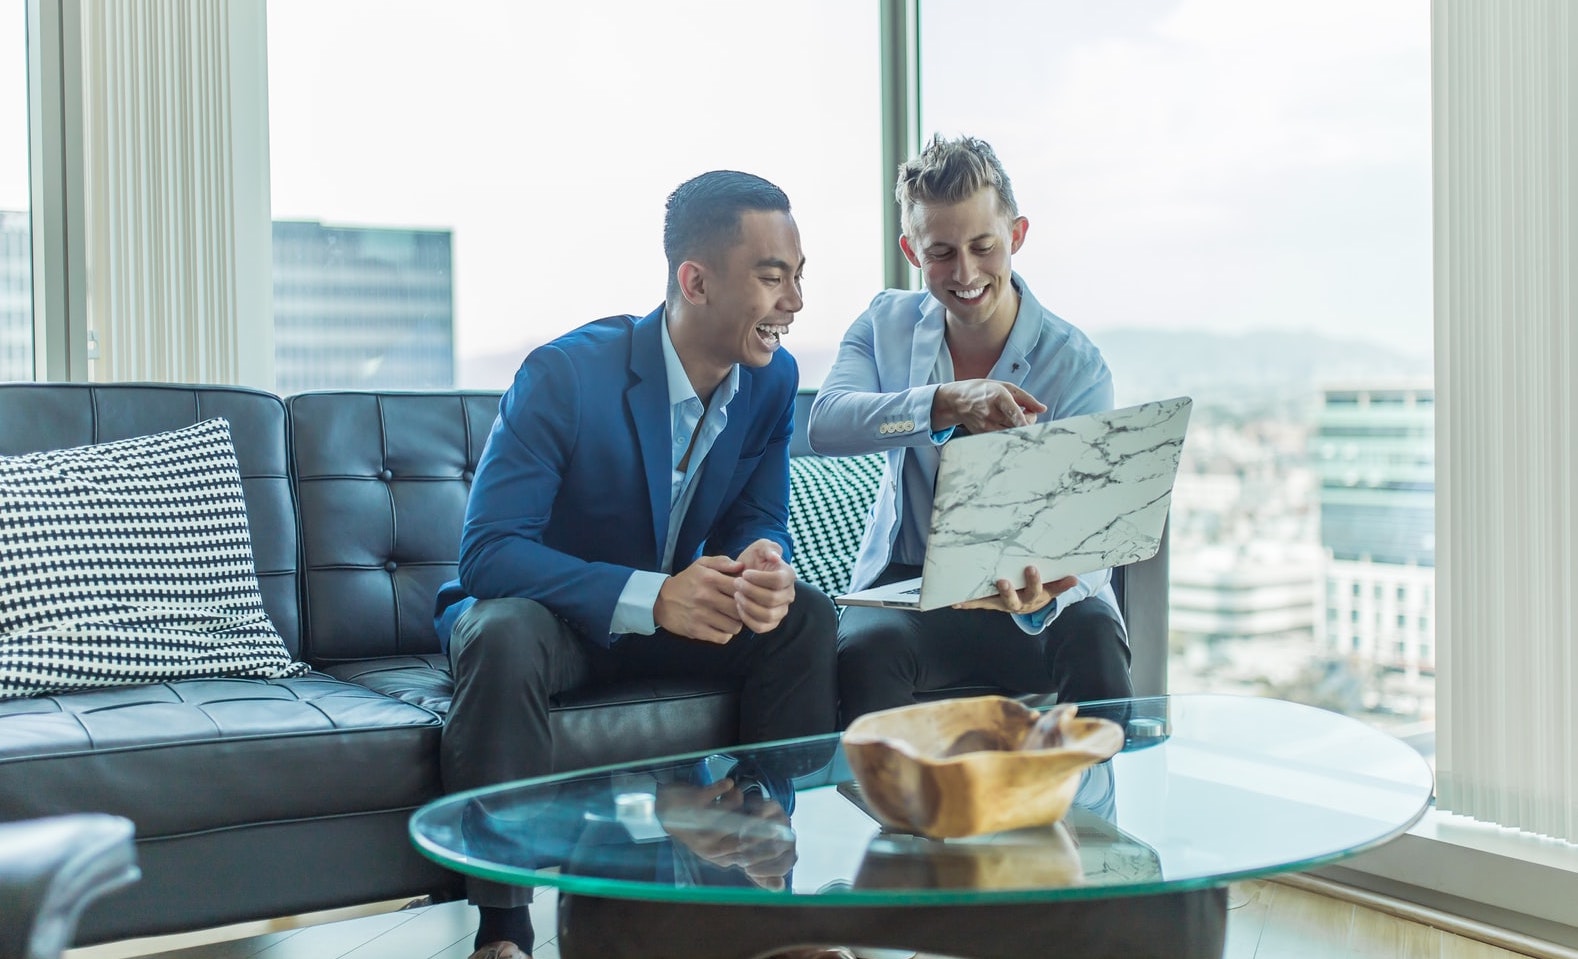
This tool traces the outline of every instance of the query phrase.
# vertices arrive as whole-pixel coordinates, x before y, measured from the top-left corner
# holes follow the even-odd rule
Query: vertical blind
[[[1578,340],[1574,276],[1578,271],[1578,8],[1568,0],[1521,0],[1515,3],[1435,0],[1432,10],[1433,58],[1434,275],[1438,418],[1438,805],[1445,810],[1547,836],[1578,842],[1578,616],[1578,487],[1573,448],[1578,439]]]
[[[88,325],[99,347],[91,379],[231,383],[256,381],[256,329],[269,329],[268,184],[265,137],[259,164],[251,124],[266,122],[266,67],[264,63],[261,0],[145,0],[141,2],[82,4],[84,206],[88,264]],[[266,377],[272,386],[272,347],[269,339]]]

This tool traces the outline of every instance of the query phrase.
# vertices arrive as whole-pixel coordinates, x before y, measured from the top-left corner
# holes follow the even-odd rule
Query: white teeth
[[[980,297],[984,292],[984,287],[954,291],[954,295],[961,300],[973,300]]]
[[[764,338],[768,338],[777,341],[788,332],[788,325],[783,325],[761,324],[756,327],[757,332]]]

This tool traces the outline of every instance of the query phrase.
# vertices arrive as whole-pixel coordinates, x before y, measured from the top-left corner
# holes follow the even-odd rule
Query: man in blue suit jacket
[[[550,772],[553,767],[548,713],[551,696],[588,683],[647,676],[720,676],[740,682],[740,740],[756,742],[829,732],[836,727],[835,614],[829,599],[793,575],[788,527],[788,447],[799,372],[780,342],[800,308],[803,253],[787,198],[776,186],[749,174],[717,170],[685,182],[668,199],[664,232],[670,282],[665,303],[644,317],[618,316],[595,321],[532,351],[504,396],[471,489],[462,537],[458,580],[442,587],[437,604],[438,632],[447,645],[456,686],[441,745],[445,788],[463,790]],[[511,959],[532,945],[528,890],[471,880],[467,895],[482,908],[475,957]]]
[[[961,430],[976,433],[1110,409],[1114,400],[1111,376],[1099,351],[1081,331],[1043,307],[1010,265],[1030,226],[1018,210],[1007,175],[991,147],[977,138],[937,139],[900,169],[897,191],[903,222],[902,250],[921,272],[926,291],[884,290],[851,326],[811,408],[808,439],[815,451],[838,456],[884,451],[887,469],[852,574],[851,591],[920,576],[941,446]],[[1106,570],[1046,583],[1029,567],[1022,589],[1000,579],[997,595],[930,612],[851,606],[839,625],[840,696],[846,721],[862,713],[915,702],[916,692],[960,685],[989,685],[1017,693],[1056,693],[1060,701],[1129,697],[1131,691],[1126,632]]]

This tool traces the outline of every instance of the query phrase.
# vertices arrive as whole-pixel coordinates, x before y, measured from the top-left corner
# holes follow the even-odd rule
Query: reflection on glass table
[[[1052,826],[942,841],[886,831],[866,812],[835,735],[678,757],[524,781],[443,798],[413,816],[412,837],[422,853],[457,870],[500,881],[559,887],[562,896],[561,956],[648,954],[670,933],[688,956],[751,957],[750,949],[813,942],[905,947],[965,956],[1012,956],[1029,942],[1083,928],[1093,949],[1164,955],[1220,955],[1227,882],[1321,865],[1375,846],[1405,831],[1426,810],[1432,791],[1431,771],[1409,746],[1345,716],[1276,700],[1202,695],[1081,704],[1079,713],[1113,719],[1127,731],[1122,752],[1086,770],[1069,814]]]

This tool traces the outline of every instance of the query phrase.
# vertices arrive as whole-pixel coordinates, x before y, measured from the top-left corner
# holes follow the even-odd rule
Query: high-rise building
[[[452,237],[450,231],[327,226],[314,222],[278,221],[273,224],[273,272],[277,392],[285,394],[313,388],[442,388],[454,385]],[[28,213],[0,211],[0,380],[28,380],[34,376],[30,220]]]
[[[1400,673],[1409,681],[1435,672],[1434,576],[1434,395],[1431,387],[1363,385],[1326,388],[1312,454],[1320,474],[1321,540],[1327,554],[1324,642],[1329,652]]]
[[[1219,407],[1198,408],[1184,451],[1172,501],[1169,626],[1173,641],[1193,649],[1209,647],[1212,658],[1243,654],[1285,643],[1313,644],[1321,562],[1314,523],[1315,478],[1306,463],[1309,427],[1255,416],[1243,420],[1225,416]]]
[[[1215,643],[1227,640],[1302,640],[1306,647],[1313,635],[1319,565],[1312,544],[1276,544],[1263,542],[1233,546],[1224,545],[1193,550],[1187,556],[1187,562],[1172,564],[1169,574],[1169,629],[1183,639]]]
[[[34,375],[33,358],[32,264],[31,260],[30,215],[26,212],[0,211],[0,381],[32,379]]]
[[[273,284],[277,391],[283,394],[316,388],[444,388],[454,385],[453,256],[451,231],[335,226],[307,221],[273,222]]]

